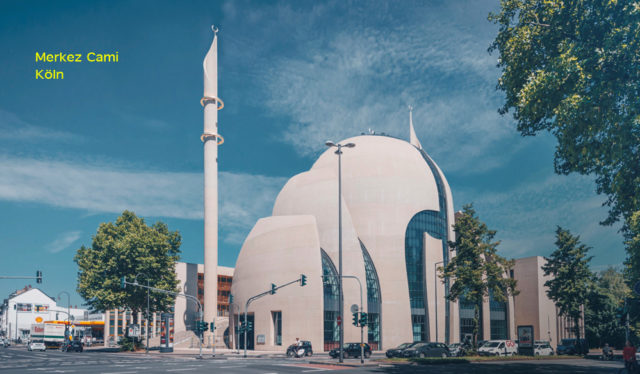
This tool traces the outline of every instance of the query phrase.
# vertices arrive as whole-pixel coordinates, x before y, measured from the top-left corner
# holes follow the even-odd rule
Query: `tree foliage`
[[[596,276],[595,281],[589,292],[586,302],[585,311],[585,331],[586,337],[591,347],[602,347],[605,343],[620,348],[624,346],[625,334],[625,329],[624,325],[620,319],[616,317],[616,310],[624,305],[624,300],[629,294],[629,289],[625,283],[623,273],[614,268],[610,267]]]
[[[461,299],[473,304],[475,308],[474,329],[473,339],[474,345],[477,340],[479,321],[479,309],[484,301],[491,295],[497,302],[508,302],[508,295],[517,295],[516,280],[509,277],[509,270],[513,268],[515,261],[506,259],[497,253],[498,241],[493,241],[496,234],[495,230],[489,230],[485,223],[481,222],[472,205],[473,204],[464,205],[462,214],[456,218],[454,229],[456,235],[455,242],[449,242],[451,252],[456,254],[444,268],[440,268],[440,278],[449,278],[452,282],[447,299],[453,301]]]
[[[546,261],[542,268],[545,275],[552,275],[552,278],[545,282],[548,297],[555,302],[560,315],[570,318],[574,323],[576,338],[581,338],[580,324],[579,322],[582,316],[582,307],[586,300],[592,283],[593,275],[588,267],[591,259],[587,255],[590,248],[580,242],[579,236],[574,236],[568,231],[558,226],[556,232],[556,249]]]
[[[499,33],[488,50],[499,52],[499,66],[503,71],[496,87],[506,93],[506,102],[499,112],[505,114],[512,110],[519,131],[524,136],[546,131],[552,133],[558,140],[554,164],[556,172],[560,174],[578,173],[596,175],[597,193],[606,195],[610,213],[603,224],[611,224],[622,218],[626,220],[640,208],[640,4],[626,0],[502,0],[500,12],[489,14],[489,20],[499,25]]]
[[[143,219],[129,211],[125,211],[114,222],[101,223],[93,238],[91,247],[82,246],[73,259],[78,265],[78,278],[77,291],[93,309],[102,311],[117,308],[125,307],[135,311],[146,310],[146,289],[127,285],[125,289],[121,288],[120,279],[125,275],[128,282],[133,282],[137,274],[139,284],[146,285],[148,280],[150,286],[175,292],[178,282],[175,271],[175,264],[179,259],[181,236],[177,231],[169,231],[166,223],[158,222],[151,226],[146,225]],[[167,310],[173,304],[174,297],[161,293],[150,292],[151,311]]]

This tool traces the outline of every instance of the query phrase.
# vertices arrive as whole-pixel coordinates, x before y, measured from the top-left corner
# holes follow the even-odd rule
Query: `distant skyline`
[[[486,19],[489,12],[497,10],[499,1],[385,1],[349,2],[337,1],[69,1],[65,2],[5,1],[0,4],[0,44],[5,52],[0,63],[0,251],[0,275],[34,275],[37,268],[45,273],[41,289],[53,297],[63,290],[71,292],[73,305],[84,301],[75,293],[77,267],[72,258],[81,245],[89,246],[100,222],[113,221],[125,209],[132,210],[151,224],[160,219],[183,236],[182,261],[203,263],[202,159],[202,62],[212,40],[211,23],[219,28],[219,92],[226,106],[219,114],[219,130],[226,142],[219,148],[220,227],[219,264],[233,267],[244,239],[258,218],[269,215],[278,192],[291,176],[309,169],[329,139],[336,141],[373,130],[409,140],[408,105],[412,105],[415,128],[422,145],[442,169],[451,186],[455,208],[473,202],[482,221],[498,232],[500,254],[515,258],[552,253],[556,225],[569,229],[592,249],[594,271],[621,264],[625,257],[619,226],[599,226],[606,217],[605,197],[596,194],[593,176],[560,176],[553,173],[553,154],[556,141],[552,136],[520,137],[511,118],[497,113],[504,96],[494,89],[500,73],[496,66],[497,56],[486,52],[498,29]],[[86,52],[119,53],[119,63],[36,64],[35,52]],[[64,70],[64,80],[34,80],[36,67]],[[0,280],[1,298],[35,281]]]

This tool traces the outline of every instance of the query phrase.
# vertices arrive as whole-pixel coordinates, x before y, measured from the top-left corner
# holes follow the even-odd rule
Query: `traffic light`
[[[271,292],[270,290],[271,295],[275,294],[276,292],[276,287],[277,287],[276,285],[272,283],[271,286]]]
[[[230,304],[233,304],[234,298],[233,294],[230,294],[229,301]]]
[[[247,331],[252,331],[253,329],[253,322],[249,321],[248,322],[247,327]]]
[[[42,272],[39,270],[37,270],[36,273],[36,283],[41,284],[42,282]]]
[[[353,319],[352,323],[354,326],[358,326],[359,318],[357,311],[356,313],[353,313]]]
[[[122,289],[125,289],[126,287],[126,276],[122,276],[124,277],[121,277],[121,281],[120,284]]]
[[[361,326],[365,326],[367,325],[368,315],[367,313],[363,312],[362,312],[360,316],[360,324]]]
[[[301,274],[301,287],[305,286],[307,283],[307,278],[305,274]]]
[[[209,330],[209,326],[208,325],[205,321],[201,321],[202,332],[203,331],[207,331]]]
[[[212,331],[212,333],[215,329],[215,322],[211,322],[210,325],[210,331]]]

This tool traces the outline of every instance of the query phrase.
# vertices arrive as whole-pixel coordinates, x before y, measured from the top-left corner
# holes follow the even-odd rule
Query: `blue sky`
[[[523,138],[516,131],[513,121],[496,113],[504,97],[494,89],[500,72],[495,66],[497,57],[486,52],[497,28],[486,20],[488,12],[497,9],[498,1],[405,1],[298,1],[171,1],[70,1],[53,3],[41,1],[3,1],[0,5],[0,240],[0,275],[30,275],[40,268],[46,275],[42,290],[54,296],[63,290],[74,291],[77,268],[72,259],[79,245],[88,245],[100,222],[112,221],[125,209],[133,210],[151,223],[161,219],[183,235],[182,259],[194,263],[203,261],[202,146],[199,137],[202,131],[202,61],[212,40],[211,23],[219,27],[219,94],[226,103],[218,122],[226,143],[220,148],[220,265],[233,266],[244,238],[258,218],[269,215],[276,195],[289,177],[308,169],[324,147],[325,139],[339,140],[370,129],[408,139],[408,104],[413,104],[415,129],[423,146],[443,170],[451,185],[456,209],[472,201],[482,219],[499,234],[501,254],[512,258],[551,253],[556,224],[569,229],[593,247],[593,269],[622,263],[625,254],[617,226],[604,228],[597,223],[607,217],[602,196],[596,195],[592,176],[557,176],[553,172],[554,138],[547,135]],[[118,64],[35,64],[35,52],[90,52],[119,53]],[[34,80],[35,68],[64,70],[64,80]],[[1,297],[33,281],[0,280]],[[72,304],[83,302],[73,291]]]

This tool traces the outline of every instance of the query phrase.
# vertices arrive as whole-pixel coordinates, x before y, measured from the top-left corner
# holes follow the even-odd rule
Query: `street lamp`
[[[437,303],[438,305],[437,292],[438,285],[437,278],[437,266],[440,264],[444,264],[444,261],[434,262],[434,286],[435,290],[434,294],[435,298],[434,302],[435,310],[435,340],[437,343],[438,339],[438,310]]]
[[[149,315],[150,309],[149,295],[150,289],[148,288],[149,286],[149,278],[147,274],[142,272],[136,275],[134,279],[134,284],[137,285],[138,283],[136,278],[140,275],[144,275],[147,281],[147,303],[146,324],[145,329],[146,339],[145,354],[149,354],[149,321],[150,313]]]
[[[338,155],[338,212],[339,218],[338,222],[339,232],[339,274],[338,278],[339,286],[339,317],[341,321],[339,332],[339,362],[343,363],[344,329],[343,325],[344,321],[343,314],[343,298],[342,275],[342,219],[341,202],[342,198],[341,189],[341,162],[342,148],[351,148],[355,147],[355,143],[340,144],[336,144],[332,141],[328,141],[324,144],[329,147],[336,147],[337,149],[334,153]]]
[[[68,339],[69,335],[70,312],[70,297],[69,293],[65,291],[61,291],[57,296],[58,300],[61,300],[61,296],[62,294],[66,294],[68,300],[67,307],[68,305],[67,316],[67,321],[65,331],[65,338]],[[66,340],[64,344],[67,344]]]

